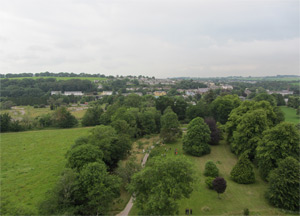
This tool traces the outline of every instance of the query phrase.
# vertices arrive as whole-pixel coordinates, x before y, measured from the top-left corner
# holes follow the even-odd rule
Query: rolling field
[[[297,124],[300,123],[300,116],[296,115],[296,110],[292,108],[286,106],[282,106],[280,107],[283,112],[284,112],[285,120],[285,121]]]
[[[1,133],[1,212],[2,216],[7,210],[11,216],[12,215],[37,214],[37,205],[45,198],[45,192],[52,188],[56,182],[61,172],[64,168],[66,162],[65,158],[65,154],[73,143],[79,136],[86,135],[91,128],[76,128],[72,129],[65,129],[51,130],[33,131],[13,133]]]
[[[107,79],[108,78],[98,77],[16,77],[12,78],[7,78],[10,79],[39,79],[43,78],[44,79],[51,78],[55,78],[57,80],[66,80],[75,79],[88,80],[92,81],[96,80],[103,81]],[[2,79],[6,79],[4,78],[0,78],[0,80]]]
[[[223,142],[218,146],[212,146],[212,150],[210,154],[202,157],[185,156],[192,161],[195,166],[195,171],[196,181],[194,185],[194,190],[189,199],[183,199],[179,201],[179,214],[183,216],[186,208],[191,208],[193,211],[193,215],[242,215],[244,208],[249,208],[251,215],[283,215],[284,213],[277,209],[269,205],[264,197],[264,194],[267,188],[267,183],[261,180],[256,169],[255,168],[256,180],[254,184],[245,185],[237,184],[230,179],[230,174],[231,170],[237,161],[237,157],[231,153],[228,145]],[[218,196],[216,192],[207,188],[205,182],[205,176],[203,175],[205,163],[209,160],[213,160],[217,165],[220,171],[220,175],[227,181],[227,188],[224,194],[220,195],[221,199],[218,199]],[[183,155],[181,142],[176,143],[178,144],[167,144],[167,148],[171,147],[173,149],[166,153],[174,156],[174,149],[178,148],[178,155]],[[134,205],[129,215],[137,215],[138,211]],[[158,147],[164,152],[165,147]]]

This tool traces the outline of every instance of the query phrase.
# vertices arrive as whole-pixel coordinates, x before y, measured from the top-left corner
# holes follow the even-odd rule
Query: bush
[[[205,165],[205,169],[204,174],[205,176],[214,177],[214,178],[219,176],[219,170],[216,165],[215,165],[213,161],[207,161]]]
[[[243,212],[243,215],[246,216],[250,214],[249,209],[247,208],[245,208]]]
[[[57,109],[53,115],[53,123],[59,127],[62,128],[70,128],[76,125],[77,125],[78,122],[76,118],[68,111],[66,107],[61,107]]]
[[[233,168],[230,174],[232,179],[236,182],[240,184],[247,184],[254,183],[255,181],[255,175],[253,169],[253,167],[250,161],[246,152],[243,154],[242,154],[236,165]]]
[[[214,177],[207,177],[205,180],[205,182],[208,188],[212,190],[213,190],[213,183]]]

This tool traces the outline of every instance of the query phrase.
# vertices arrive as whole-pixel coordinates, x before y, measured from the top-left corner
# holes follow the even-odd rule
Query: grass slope
[[[296,124],[300,123],[300,116],[296,115],[296,109],[291,108],[286,106],[282,106],[280,107],[283,112],[284,112],[285,120],[287,122],[295,123]]]
[[[107,80],[107,78],[99,77],[15,77],[13,78],[7,78],[10,79],[39,79],[44,78],[42,79],[55,78],[57,80],[66,80],[75,79],[88,80],[92,81],[97,80],[102,81]],[[0,79],[4,79],[6,78],[2,78]]]
[[[52,188],[61,172],[64,168],[66,160],[64,155],[79,136],[87,135],[90,128],[77,128],[73,129],[65,129],[51,130],[33,131],[14,133],[7,133],[1,134],[1,203],[2,215],[5,209],[9,210],[9,213],[14,215],[27,214],[37,214],[37,206],[39,202],[43,200],[45,196],[45,192]]]
[[[237,161],[237,157],[231,153],[228,145],[223,142],[218,146],[212,146],[212,150],[210,154],[202,157],[198,157],[186,156],[194,163],[196,170],[196,181],[194,185],[194,190],[189,199],[183,199],[179,201],[179,214],[183,216],[186,208],[191,208],[193,211],[193,215],[241,215],[244,208],[249,208],[251,214],[264,215],[282,215],[283,213],[269,205],[264,197],[264,194],[267,188],[267,183],[261,180],[256,169],[255,168],[256,180],[255,184],[245,185],[237,184],[230,179],[230,174],[231,170]],[[213,160],[217,165],[220,171],[220,175],[227,181],[227,188],[224,194],[220,194],[221,198],[219,200],[216,192],[207,188],[205,184],[205,176],[203,175],[205,163],[209,160]],[[174,149],[178,148],[178,155],[183,155],[181,142],[174,144],[170,144],[166,146],[167,148],[172,147],[171,151],[166,152],[166,154],[170,154],[174,155]],[[138,211],[134,205],[129,215],[137,215]],[[165,146],[159,148],[165,153]]]

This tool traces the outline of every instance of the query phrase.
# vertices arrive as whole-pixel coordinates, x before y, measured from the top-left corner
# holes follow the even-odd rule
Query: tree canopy
[[[299,194],[300,182],[299,167],[300,169],[299,163],[297,160],[291,157],[287,157],[279,163],[277,168],[271,172],[269,179],[269,187],[266,196],[270,203],[278,208],[282,208],[288,210],[295,211],[299,211]]]
[[[267,179],[270,171],[277,167],[280,160],[284,159],[289,156],[291,156],[298,160],[299,156],[299,132],[293,123],[283,122],[272,128],[264,132],[262,140],[258,143],[257,152],[257,159],[260,173],[263,179]]]
[[[209,144],[210,138],[210,130],[208,126],[201,117],[197,117],[190,122],[187,129],[187,132],[183,139],[183,150],[189,154],[193,155],[194,156],[201,156],[210,153],[210,148]]]
[[[130,186],[130,190],[135,196],[135,203],[140,210],[139,214],[146,215],[174,215],[178,210],[178,200],[184,197],[188,198],[192,191],[193,175],[192,163],[188,162],[186,158],[178,156],[179,157],[165,157],[155,156],[148,162],[146,167],[138,173],[133,176]]]

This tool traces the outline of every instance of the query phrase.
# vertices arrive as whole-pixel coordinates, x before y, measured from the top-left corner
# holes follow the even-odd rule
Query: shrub
[[[212,190],[213,190],[213,183],[214,177],[207,177],[205,180],[205,182],[208,188]]]
[[[215,165],[213,161],[207,161],[205,165],[205,169],[204,174],[206,176],[214,177],[214,178],[218,176],[219,176],[219,170],[216,165]]]
[[[250,214],[249,209],[247,208],[245,208],[243,212],[243,215],[246,216]]]
[[[243,154],[242,154],[236,165],[233,168],[230,174],[232,179],[236,182],[240,184],[247,184],[254,183],[255,181],[255,175],[253,169],[253,167],[250,161],[246,152]]]

